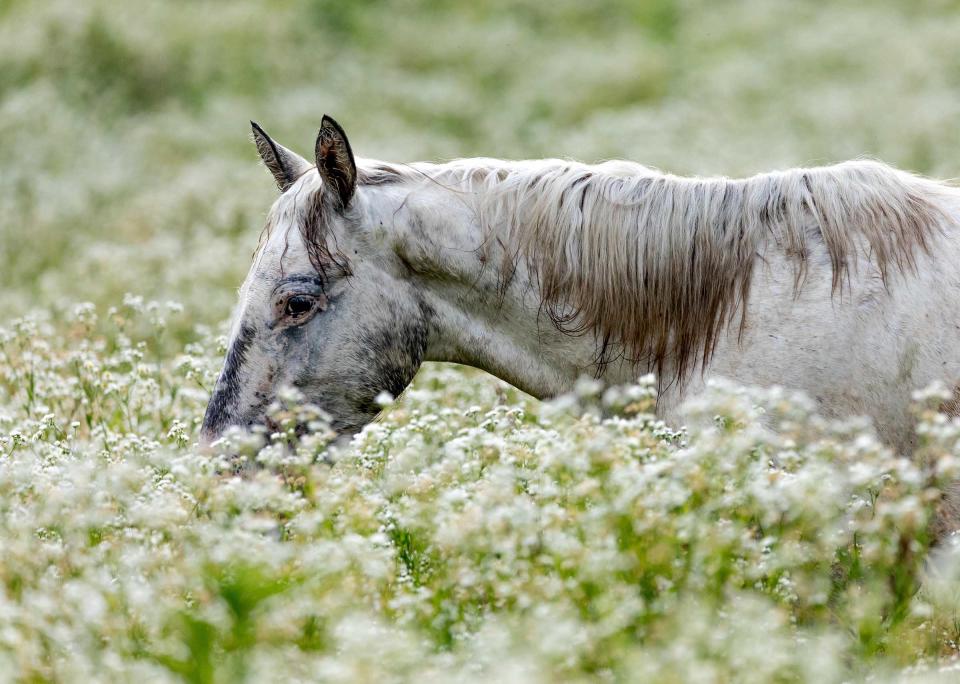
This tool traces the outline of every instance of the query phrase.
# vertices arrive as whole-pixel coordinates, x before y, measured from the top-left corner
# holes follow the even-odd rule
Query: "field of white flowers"
[[[584,381],[573,395],[542,404],[478,371],[428,364],[407,393],[348,447],[329,450],[325,422],[290,394],[273,409],[281,427],[309,419],[308,435],[233,434],[212,456],[195,448],[199,422],[223,355],[225,325],[275,189],[247,137],[251,117],[291,148],[308,151],[324,111],[344,123],[359,155],[406,161],[462,156],[628,158],[679,172],[737,174],[866,155],[936,176],[960,176],[960,6],[953,0],[806,3],[759,0],[464,1],[394,0],[353,2],[0,0],[0,629],[0,681],[660,682],[955,681],[960,671],[960,561],[946,548],[931,565],[929,527],[940,487],[960,474],[960,425],[936,413],[937,390],[916,395],[922,446],[911,459],[886,451],[863,421],[826,422],[806,399],[781,391],[718,386],[691,406],[689,429],[655,421],[651,379],[611,390]]]

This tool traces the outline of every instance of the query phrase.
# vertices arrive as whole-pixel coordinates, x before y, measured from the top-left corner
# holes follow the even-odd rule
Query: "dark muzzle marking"
[[[240,373],[246,358],[247,351],[255,336],[255,330],[247,326],[243,326],[226,357],[224,367],[217,381],[214,392],[208,404],[203,421],[203,432],[217,437],[236,418],[232,414],[237,410],[236,404],[240,393]]]

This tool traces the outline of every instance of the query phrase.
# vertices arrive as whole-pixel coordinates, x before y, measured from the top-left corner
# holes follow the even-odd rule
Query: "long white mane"
[[[722,329],[738,317],[743,324],[752,272],[758,256],[771,241],[794,259],[796,286],[801,286],[815,242],[822,243],[831,263],[833,289],[841,288],[850,267],[859,257],[870,259],[885,282],[891,269],[915,269],[917,252],[928,250],[933,233],[948,226],[960,200],[960,191],[945,184],[901,171],[875,161],[852,161],[831,166],[772,172],[743,179],[677,177],[624,161],[590,165],[558,160],[515,162],[473,158],[440,165],[420,164],[400,170],[384,167],[366,174],[376,184],[379,172],[397,173],[409,182],[425,179],[451,188],[474,209],[484,229],[486,249],[503,246],[502,272],[507,282],[521,259],[539,284],[545,309],[559,326],[575,332],[592,331],[598,337],[601,364],[616,352],[663,373],[667,365],[677,378],[692,366],[708,361]]]

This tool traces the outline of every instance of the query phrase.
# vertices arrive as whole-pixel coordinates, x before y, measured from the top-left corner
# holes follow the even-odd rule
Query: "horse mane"
[[[559,329],[575,334],[592,331],[598,341],[597,374],[617,355],[682,382],[687,370],[708,364],[724,328],[738,320],[742,333],[753,271],[762,247],[771,240],[793,259],[795,289],[802,287],[814,241],[822,242],[831,263],[833,292],[841,291],[851,265],[863,256],[874,264],[885,284],[892,270],[914,271],[917,252],[929,252],[933,233],[947,226],[957,203],[957,191],[944,184],[900,171],[877,161],[859,160],[829,166],[772,172],[741,179],[678,177],[622,160],[593,165],[557,160],[521,162],[475,159],[439,165],[421,164],[400,168],[379,165],[372,174],[383,184],[393,175],[408,181],[420,178],[453,188],[475,211],[485,232],[484,250],[502,248],[501,279],[506,287],[521,261],[540,288],[543,309]]]

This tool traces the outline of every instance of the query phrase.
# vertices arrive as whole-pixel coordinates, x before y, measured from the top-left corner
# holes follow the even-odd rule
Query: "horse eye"
[[[312,310],[314,302],[314,298],[304,295],[296,295],[288,298],[285,308],[285,315],[289,317],[296,318],[304,315]]]

